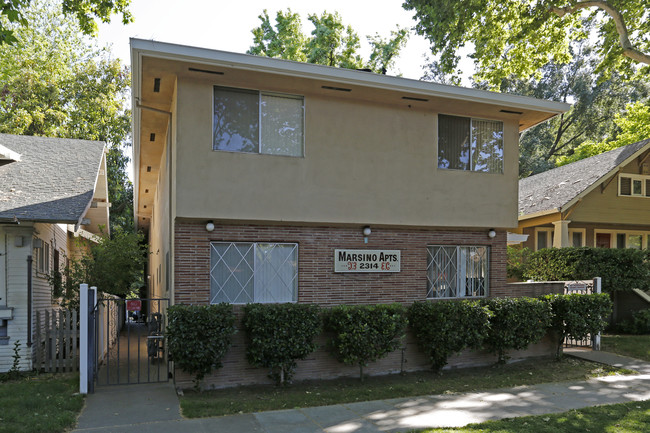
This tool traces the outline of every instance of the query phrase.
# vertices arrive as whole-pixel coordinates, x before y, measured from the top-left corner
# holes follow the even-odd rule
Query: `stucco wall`
[[[231,76],[179,78],[177,86],[177,141],[175,168],[177,195],[176,213],[179,217],[234,220],[328,223],[352,223],[460,227],[511,227],[516,225],[518,157],[518,124],[512,120],[504,122],[504,175],[437,169],[437,113],[403,105],[399,106],[344,98],[327,97],[304,88],[298,93],[305,96],[305,157],[291,157],[212,151],[212,102],[214,85],[243,85]],[[262,83],[247,83],[262,86],[260,90],[297,92],[291,87],[272,78]],[[454,112],[459,109],[450,103],[445,112]],[[465,103],[462,115],[473,116]]]

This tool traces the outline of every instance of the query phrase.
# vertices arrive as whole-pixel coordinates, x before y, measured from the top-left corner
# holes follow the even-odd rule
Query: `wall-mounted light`
[[[491,238],[497,237],[496,236],[496,231],[493,229],[489,229],[488,233],[488,237]]]
[[[370,226],[366,226],[363,228],[364,242],[364,243],[368,243],[368,237],[372,232]]]
[[[208,221],[205,228],[206,228],[206,231],[211,232],[213,231],[215,227],[213,221]]]

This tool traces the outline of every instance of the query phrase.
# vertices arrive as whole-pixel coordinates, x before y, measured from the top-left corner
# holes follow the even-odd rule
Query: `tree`
[[[140,233],[128,232],[118,226],[109,238],[106,234],[100,237],[94,242],[79,238],[77,248],[80,254],[68,258],[68,263],[64,272],[54,268],[48,277],[53,296],[63,298],[63,306],[73,308],[78,307],[79,297],[79,286],[83,283],[98,287],[100,291],[124,297],[131,293],[136,293],[145,285],[144,278],[144,267],[147,257],[148,247],[144,242],[144,235]]]
[[[626,81],[614,71],[608,79],[597,72],[598,61],[591,46],[587,42],[573,43],[570,49],[573,59],[567,64],[550,63],[541,68],[541,78],[528,80],[506,79],[502,80],[499,91],[521,94],[538,98],[573,103],[570,110],[523,133],[520,139],[520,176],[524,177],[553,168],[558,158],[573,152],[575,148],[586,140],[599,141],[607,139],[615,134],[617,127],[614,121],[616,115],[625,110],[626,102],[639,100],[646,101],[650,92],[650,83],[641,81]]]
[[[627,105],[625,113],[617,113],[614,118],[614,122],[619,130],[616,136],[609,141],[595,142],[590,140],[583,143],[579,146],[571,153],[558,159],[557,166],[565,165],[586,158],[612,150],[616,148],[641,141],[650,137],[650,105],[646,102],[635,102]]]
[[[271,22],[266,9],[259,17],[262,25],[252,30],[254,41],[247,53],[252,54],[351,69],[368,68],[377,73],[385,73],[394,65],[395,59],[406,43],[409,34],[408,30],[397,28],[387,40],[378,35],[368,38],[372,51],[368,61],[364,61],[358,53],[360,46],[360,38],[351,26],[345,26],[339,14],[324,12],[320,15],[310,14],[308,18],[314,28],[309,37],[303,34],[300,16],[289,9],[285,12],[278,10],[275,20],[275,27]]]
[[[598,68],[607,78],[612,71],[617,71],[626,78],[631,77],[641,65],[646,72],[650,70],[650,39],[646,38],[650,30],[650,18],[647,0],[611,0],[607,1],[547,0],[404,0],[404,8],[415,12],[416,32],[430,40],[433,54],[440,54],[440,65],[446,73],[454,72],[460,58],[458,53],[461,48],[473,44],[472,54],[478,70],[477,81],[487,81],[491,87],[499,87],[503,78],[518,77],[526,80],[548,63],[565,64],[571,59],[570,42],[588,38],[587,30],[591,25],[595,25],[597,38],[596,47],[600,60]]]
[[[62,7],[62,14],[75,17],[82,32],[88,35],[96,33],[97,29],[96,18],[105,23],[110,22],[111,15],[122,13],[122,23],[127,24],[134,20],[128,9],[131,0],[63,0]],[[15,44],[18,40],[16,33],[16,28],[29,26],[29,9],[32,4],[32,0],[4,0],[0,6],[0,20],[0,47],[4,44]]]
[[[15,41],[14,45],[0,44],[0,132],[14,134],[98,140],[107,142],[109,149],[107,157],[109,192],[109,199],[113,205],[111,211],[111,229],[120,226],[132,228],[132,187],[125,170],[128,159],[121,150],[128,145],[130,126],[130,112],[127,108],[130,77],[129,69],[122,66],[118,59],[112,59],[108,48],[98,48],[81,34],[77,23],[61,14],[61,3],[35,0],[22,12],[28,26],[13,26]]]

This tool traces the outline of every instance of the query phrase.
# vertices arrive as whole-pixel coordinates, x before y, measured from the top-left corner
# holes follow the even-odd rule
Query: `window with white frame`
[[[256,303],[275,303],[296,302],[298,294],[298,245],[294,243],[272,243],[212,242],[211,247],[211,293],[210,300],[212,304],[224,302],[235,304]]]
[[[489,285],[489,246],[458,246],[436,245],[428,247],[427,273],[428,285],[427,298],[448,298],[481,297],[487,296]]]
[[[622,248],[645,249],[650,247],[650,233],[642,231],[627,231],[605,230],[597,230],[595,232],[594,246],[604,248]]]
[[[550,228],[536,228],[535,233],[535,251],[545,248],[549,248],[553,247],[554,239],[554,229]],[[577,228],[577,229],[568,229],[569,241],[569,246],[574,247],[584,247],[586,244],[586,229]]]
[[[304,153],[304,98],[300,96],[278,94],[251,90],[214,86],[213,138],[213,150],[293,156],[301,157]]]
[[[550,228],[535,228],[535,250],[537,251],[545,248],[549,248],[553,247],[554,237],[554,230]]]
[[[642,197],[650,197],[650,176],[630,174],[619,174],[619,196]]]
[[[50,247],[49,243],[35,237],[34,241],[35,245],[34,250],[34,255],[33,260],[36,265],[36,268],[38,272],[46,274],[50,272]]]
[[[570,242],[571,247],[584,247],[586,244],[586,229],[569,229],[568,231]]]
[[[444,169],[451,169],[493,173],[503,173],[503,158],[504,154],[503,131],[503,122],[499,121],[472,118],[439,114],[438,119],[438,167]]]

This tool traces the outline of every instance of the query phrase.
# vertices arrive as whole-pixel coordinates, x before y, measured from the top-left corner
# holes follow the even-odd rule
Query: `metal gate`
[[[95,382],[98,386],[107,385],[137,384],[169,381],[170,375],[169,362],[165,334],[166,312],[170,299],[126,299],[116,298],[99,298],[92,314],[94,325],[94,374]]]
[[[598,277],[593,280],[575,281],[565,281],[564,288],[564,294],[572,294],[574,293],[587,295],[595,293],[601,293],[601,279]],[[567,336],[564,341],[564,347],[590,347],[596,350],[600,350],[600,334],[595,336],[589,335],[585,338],[580,340],[575,339],[570,336]]]

